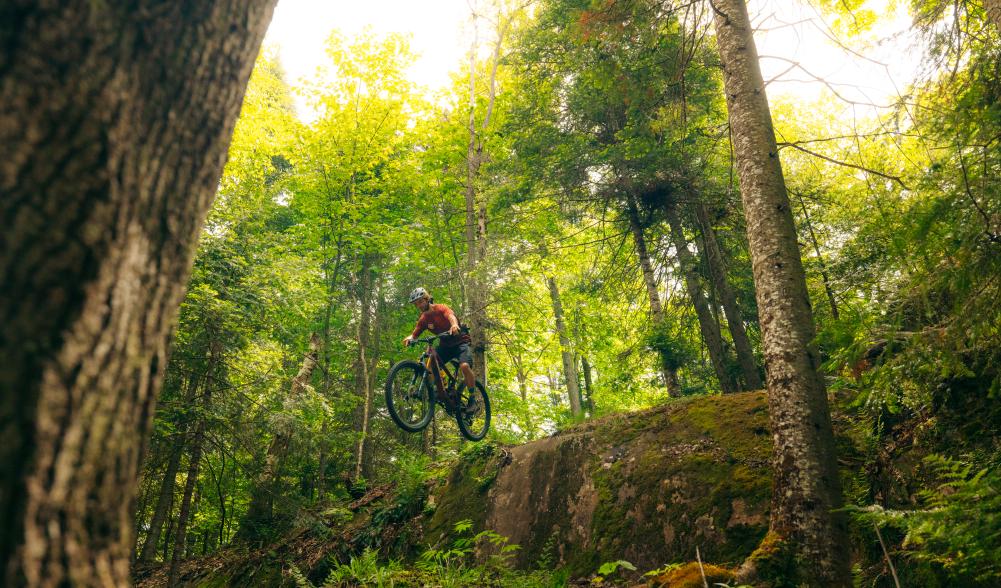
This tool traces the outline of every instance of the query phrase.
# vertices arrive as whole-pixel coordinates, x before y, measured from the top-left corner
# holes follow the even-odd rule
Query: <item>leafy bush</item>
[[[997,468],[986,468],[975,471],[971,465],[941,456],[934,455],[926,458],[926,463],[937,475],[940,481],[939,485],[921,493],[926,509],[911,511],[886,510],[876,507],[856,510],[856,517],[863,521],[900,528],[905,534],[902,546],[913,560],[934,564],[959,581],[970,579],[992,585],[1001,579],[1001,475]]]

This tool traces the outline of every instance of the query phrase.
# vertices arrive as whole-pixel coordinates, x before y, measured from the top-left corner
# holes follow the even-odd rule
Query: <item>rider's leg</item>
[[[470,390],[474,389],[475,385],[475,375],[469,363],[463,362],[459,366],[464,378],[465,384]]]

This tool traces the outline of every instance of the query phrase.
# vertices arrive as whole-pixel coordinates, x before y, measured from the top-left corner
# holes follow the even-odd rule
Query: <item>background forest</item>
[[[418,318],[406,295],[422,285],[472,327],[478,369],[494,404],[489,442],[512,445],[544,437],[573,423],[693,397],[762,389],[764,377],[758,309],[710,5],[654,1],[541,0],[531,3],[499,1],[482,7],[473,48],[456,66],[451,88],[430,96],[405,78],[413,57],[405,37],[330,34],[325,74],[293,86],[274,52],[264,48],[253,72],[214,205],[205,223],[168,365],[137,493],[135,556],[140,564],[172,562],[242,543],[261,545],[315,524],[319,511],[390,482],[406,489],[434,476],[472,446],[442,417],[422,434],[406,434],[388,420],[381,388],[392,363],[419,354],[399,344]],[[771,103],[773,121],[818,333],[817,338],[839,438],[846,502],[850,507],[859,582],[889,582],[880,551],[864,556],[879,529],[905,586],[1001,581],[1001,454],[998,450],[1001,378],[1001,18],[975,1],[909,0],[925,61],[920,75],[891,108],[869,114],[833,90],[815,103]],[[880,18],[856,2],[821,2],[836,36],[848,44]],[[297,95],[318,114],[307,124],[296,115]],[[903,448],[920,447],[923,458],[901,465],[896,459]],[[902,482],[901,467],[917,470],[920,488]]]

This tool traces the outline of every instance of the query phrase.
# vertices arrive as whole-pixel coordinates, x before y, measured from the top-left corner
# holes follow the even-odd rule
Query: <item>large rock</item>
[[[522,547],[515,555],[518,567],[528,568],[540,560],[567,566],[573,574],[590,574],[603,562],[625,559],[641,569],[654,569],[668,563],[694,560],[696,546],[705,562],[735,564],[751,553],[767,530],[771,482],[769,464],[771,449],[766,402],[763,392],[694,398],[634,414],[617,415],[580,425],[546,439],[507,449],[480,446],[458,465],[436,497],[437,508],[424,536],[432,542],[446,536],[458,520],[472,519],[475,530],[492,529]]]

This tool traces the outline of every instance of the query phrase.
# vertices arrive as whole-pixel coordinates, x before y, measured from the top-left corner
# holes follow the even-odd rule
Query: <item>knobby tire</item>
[[[392,367],[386,380],[385,391],[386,406],[393,421],[403,430],[412,433],[420,432],[430,424],[434,416],[435,402],[434,386],[430,375],[422,364],[409,360],[399,362]]]

